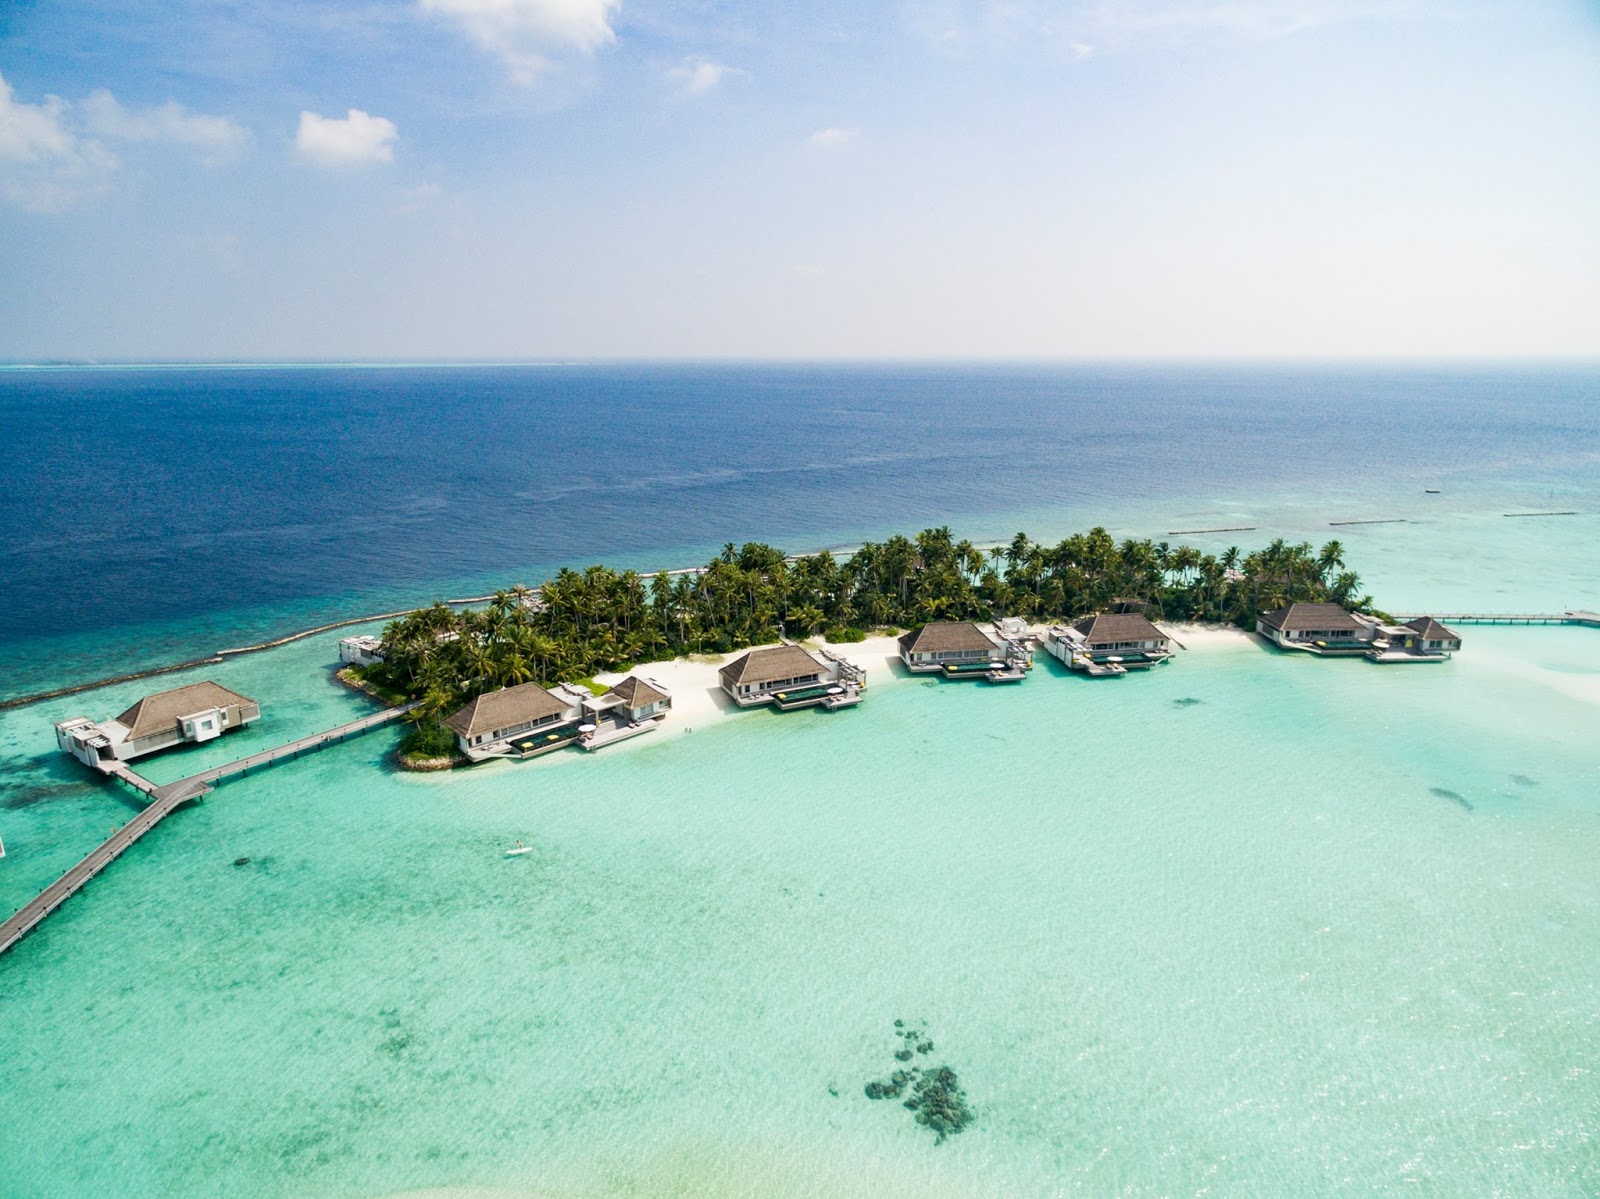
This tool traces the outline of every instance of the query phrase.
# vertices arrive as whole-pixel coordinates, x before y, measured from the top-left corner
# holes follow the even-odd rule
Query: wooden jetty
[[[1397,615],[1395,619],[1402,622],[1426,615],[1444,624],[1507,625],[1578,625],[1600,628],[1600,613],[1584,611],[1569,611],[1562,613],[1465,613]]]
[[[165,785],[155,785],[122,762],[109,763],[105,775],[123,782],[150,798],[151,803],[0,926],[0,955],[6,952],[159,822],[177,808],[210,792],[220,782],[249,772],[396,721],[416,705],[408,704],[375,713],[332,729],[277,746]]]

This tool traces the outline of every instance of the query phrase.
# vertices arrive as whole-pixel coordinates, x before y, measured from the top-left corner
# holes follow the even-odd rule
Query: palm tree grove
[[[728,546],[702,569],[648,575],[593,565],[581,571],[564,569],[536,591],[521,585],[498,593],[481,609],[456,611],[439,601],[393,622],[383,632],[383,662],[350,672],[388,697],[420,700],[404,755],[453,753],[453,740],[441,719],[478,694],[516,684],[582,679],[642,662],[696,654],[721,654],[752,645],[823,634],[832,642],[860,641],[873,631],[912,627],[936,620],[985,620],[1014,615],[1035,622],[1068,620],[1134,603],[1155,619],[1225,623],[1253,629],[1258,615],[1294,602],[1334,602],[1356,611],[1371,611],[1372,597],[1359,595],[1359,576],[1345,567],[1340,542],[1288,544],[1281,538],[1248,555],[1233,546],[1219,556],[1148,539],[1116,541],[1100,526],[1047,547],[1020,532],[1008,543],[982,548],[942,527],[863,545],[843,561],[828,552],[792,557],[762,542]]]

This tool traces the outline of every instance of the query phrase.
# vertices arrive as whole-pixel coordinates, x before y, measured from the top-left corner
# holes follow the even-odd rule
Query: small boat
[[[1439,489],[1425,489],[1425,494],[1439,494],[1441,493]]]
[[[533,852],[533,847],[529,847],[525,846],[519,841],[515,847],[505,851],[505,856],[517,856]]]

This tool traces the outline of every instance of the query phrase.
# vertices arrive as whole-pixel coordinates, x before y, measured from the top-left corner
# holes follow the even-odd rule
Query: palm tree
[[[1325,583],[1335,571],[1344,566],[1344,548],[1341,542],[1337,540],[1331,540],[1323,546],[1318,555],[1316,561],[1320,579]]]

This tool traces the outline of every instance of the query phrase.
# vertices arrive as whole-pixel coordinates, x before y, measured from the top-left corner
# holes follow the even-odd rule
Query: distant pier
[[[1483,625],[1577,625],[1600,628],[1600,613],[1584,611],[1570,611],[1562,613],[1428,613],[1441,623]],[[1402,622],[1417,616],[1397,615],[1396,619]]]
[[[395,707],[265,751],[261,751],[165,785],[156,785],[122,762],[111,762],[102,767],[106,776],[123,782],[150,798],[151,803],[0,926],[0,955],[6,952],[173,810],[210,792],[220,782],[327,745],[397,721],[415,707],[414,703]]]

